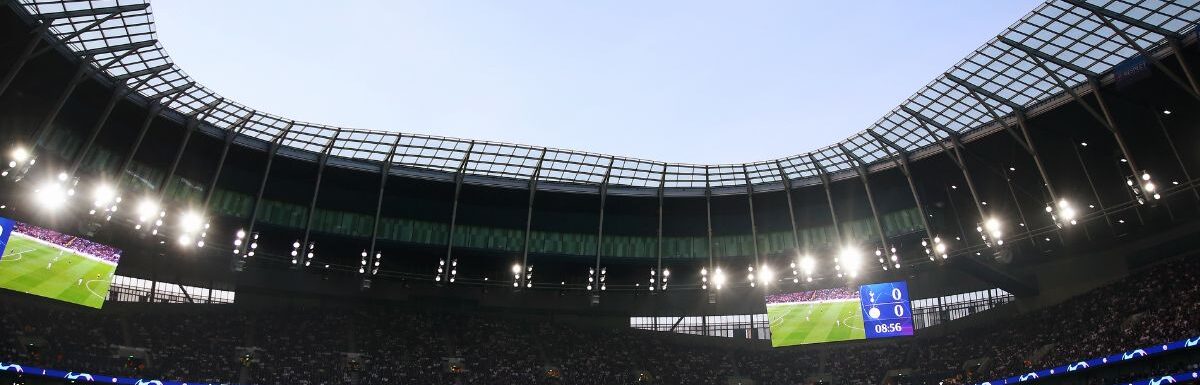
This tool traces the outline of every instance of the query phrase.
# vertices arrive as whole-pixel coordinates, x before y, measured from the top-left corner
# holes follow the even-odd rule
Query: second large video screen
[[[913,332],[908,292],[906,282],[894,282],[862,285],[856,289],[840,287],[766,296],[767,313],[770,324],[772,346],[776,347],[820,343],[905,336],[911,336]]]

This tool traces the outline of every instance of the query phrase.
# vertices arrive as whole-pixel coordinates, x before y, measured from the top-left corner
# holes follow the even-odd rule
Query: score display
[[[865,337],[869,339],[913,335],[911,312],[911,306],[906,282],[897,282],[863,285],[859,287],[861,309],[863,314]]]
[[[861,285],[857,289],[839,287],[798,292],[766,295],[766,304],[773,347],[844,341],[884,338],[913,335],[910,300],[906,281]]]

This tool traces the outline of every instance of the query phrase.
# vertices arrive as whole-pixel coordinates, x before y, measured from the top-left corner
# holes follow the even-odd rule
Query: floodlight
[[[11,152],[11,156],[14,161],[18,163],[22,163],[28,159],[30,154],[25,148],[21,147],[17,147]]]
[[[52,181],[47,181],[34,191],[35,195],[35,201],[43,208],[52,211],[57,210],[66,204],[67,196],[66,192],[60,184]]]
[[[800,262],[800,267],[806,274],[811,275],[815,270],[816,264],[816,260],[812,256],[806,255],[801,257]]]
[[[842,249],[839,257],[839,261],[844,270],[852,276],[855,276],[860,268],[862,263],[862,258],[861,251],[851,246],[847,246]]]
[[[512,267],[511,271],[515,274],[520,274],[522,269],[521,268],[520,264],[514,264]]]
[[[136,214],[138,217],[139,222],[144,222],[156,216],[160,211],[158,203],[156,201],[149,198],[144,198],[137,206],[135,210]],[[244,232],[239,231],[239,238],[244,237]]]
[[[183,214],[180,220],[180,226],[182,230],[189,233],[193,233],[199,231],[203,226],[203,216],[194,211],[190,211]]]
[[[764,264],[759,270],[759,280],[762,284],[767,285],[771,283],[774,279],[774,274],[770,267]]]
[[[93,192],[94,205],[97,207],[106,207],[116,199],[116,193],[115,189],[107,184],[101,183],[96,186]]]

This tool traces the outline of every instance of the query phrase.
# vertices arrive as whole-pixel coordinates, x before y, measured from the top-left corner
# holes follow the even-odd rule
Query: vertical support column
[[[761,269],[760,252],[758,244],[756,220],[754,211],[753,186],[749,177],[748,169],[744,164],[742,167],[743,175],[746,185],[746,190],[751,232],[752,250],[754,254],[754,263],[757,269]]]
[[[706,232],[708,255],[708,267],[710,271],[713,271],[714,265],[713,267],[715,253],[715,249],[713,239],[713,233],[711,207],[711,202],[712,192],[710,178],[709,167],[705,165],[705,202],[706,224]]]
[[[1200,201],[1200,190],[1197,189],[1195,185],[1191,183],[1192,179],[1190,173],[1177,148],[1162,118],[1161,114],[1156,111],[1153,111],[1156,121],[1163,133],[1164,137],[1168,144],[1174,157],[1178,163],[1183,174],[1186,180],[1189,181],[1189,189],[1197,200]],[[1176,52],[1178,56],[1180,53]]]
[[[149,129],[154,121],[159,115],[164,108],[172,103],[181,95],[184,88],[178,93],[173,94],[165,103],[156,103],[151,105],[132,147],[129,151],[122,163],[122,165],[116,177],[117,191],[120,191],[124,176],[128,171]],[[153,98],[150,100],[158,100],[158,98]]]
[[[294,122],[289,122],[288,126],[284,129],[273,139],[267,152],[267,158],[263,173],[255,197],[247,227],[246,235],[248,239],[252,239],[252,237],[265,190],[270,174],[273,160],[288,132],[292,129]],[[308,247],[306,242],[303,247]]]
[[[30,32],[30,38],[21,53],[0,82],[0,95],[1,97],[15,79],[17,75],[23,67],[33,55],[32,54],[42,39],[42,33],[48,29],[55,20],[50,18],[49,20],[45,20]]]
[[[158,200],[161,204],[171,184],[175,174],[190,141],[190,138],[206,115],[220,104],[221,99],[217,99],[196,111],[195,115],[188,120],[183,137],[180,144],[175,157],[172,162],[168,172],[160,183],[158,190],[159,195]]]
[[[886,250],[889,246],[887,241],[887,237],[883,230],[880,217],[873,196],[870,186],[867,170],[861,159],[856,156],[845,147],[839,143],[838,146],[846,158],[854,162],[858,174],[863,185],[868,199],[869,207],[872,213],[876,230],[880,240],[880,248]]]
[[[888,150],[889,155],[895,157],[892,159],[905,177],[913,197],[921,222],[925,229],[928,240],[932,241],[935,237],[934,233],[929,223],[928,218],[917,187],[909,166],[907,155],[901,147],[883,137],[871,130],[865,131],[872,136]],[[895,153],[891,153],[894,149]]]
[[[527,216],[525,225],[524,238],[522,249],[522,261],[521,268],[525,270],[522,273],[521,286],[526,288],[531,287],[531,283],[528,282],[529,272],[528,260],[531,231],[532,212],[535,199],[539,175],[546,155],[547,149],[543,148],[541,155],[531,176],[529,183],[529,195],[527,209]]]
[[[30,139],[33,144],[32,148],[36,150],[42,146],[57,116],[77,87],[82,81],[88,73],[89,65],[88,61],[85,60],[80,63],[76,72],[68,82],[65,88],[51,108],[47,115],[42,121]]]
[[[375,259],[376,245],[378,237],[379,224],[381,217],[382,207],[386,185],[397,147],[402,135],[397,133],[388,155],[381,166],[381,174],[376,207],[369,246],[368,258]],[[370,265],[366,268],[370,270]]]
[[[834,204],[832,198],[831,185],[831,181],[824,169],[816,159],[810,155],[810,160],[815,168],[818,170],[819,175],[827,200],[832,220],[835,237],[836,247],[840,247],[844,246],[845,240],[842,236],[840,226]]]
[[[799,240],[797,223],[795,217],[791,181],[781,164],[777,160],[776,165],[781,178],[781,182],[783,185],[787,203],[788,215],[791,227],[791,234],[793,239],[796,255],[800,255],[801,249]]]
[[[301,246],[306,252],[312,250],[309,246],[312,224],[316,206],[321,188],[321,184],[323,176],[323,172],[327,164],[331,151],[335,147],[337,139],[340,135],[340,128],[327,144],[320,155],[318,162],[318,168],[314,185],[314,190],[305,217],[305,224]]]
[[[981,222],[987,221],[988,217],[982,206],[982,200],[980,199],[964,157],[962,154],[964,147],[958,137],[957,133],[931,119],[930,119],[907,107],[901,105],[901,109],[908,113],[909,115],[918,120],[922,128],[927,132],[943,151],[949,154],[954,164],[960,169],[979,215]],[[940,138],[939,139],[929,127],[931,125],[944,132],[948,137],[952,145],[951,149],[947,149]]]
[[[1071,146],[1087,181],[1094,198],[1096,200],[1096,204],[1103,216],[1107,224],[1110,229],[1110,233],[1115,234],[1115,229],[1111,219],[1099,195],[1098,191],[1092,178],[1091,174],[1088,170],[1087,165],[1082,156],[1079,149],[1078,140],[1072,139]]]
[[[1020,201],[1015,193],[1013,186],[1014,183],[1008,171],[1004,170],[1003,172],[1007,183],[1004,183],[1009,191],[1013,201],[1021,224],[1024,224],[1024,232],[1028,234],[1030,225],[1025,216],[1023,210],[1020,206]],[[1037,238],[1031,235],[1028,238],[1031,244],[1036,247],[1037,243]],[[1060,242],[1061,241],[1061,234],[1060,237]]]
[[[660,185],[657,194],[657,220],[656,243],[656,256],[657,264],[655,277],[656,281],[651,283],[652,286],[662,286],[662,265],[663,243],[663,230],[664,204],[665,182],[667,172],[667,168],[664,164],[663,170],[660,176]]]
[[[225,164],[229,150],[236,137],[255,114],[255,111],[249,111],[247,114],[231,127],[225,131],[225,137],[221,152],[215,172],[207,188],[201,211],[206,213],[222,173],[224,164]]]
[[[456,223],[459,200],[464,179],[469,160],[476,142],[472,141],[468,146],[468,148],[456,170],[455,179],[455,187],[452,206],[446,249],[445,260],[449,261],[452,258],[454,241],[456,230]]]
[[[615,159],[614,157],[610,157],[608,166],[600,186],[599,196],[599,212],[595,261],[595,273],[597,277],[601,276],[600,272],[601,268],[601,256],[603,248],[604,223],[606,207],[606,201],[608,190],[608,185]],[[588,284],[594,284],[598,292],[602,282],[594,282]]]

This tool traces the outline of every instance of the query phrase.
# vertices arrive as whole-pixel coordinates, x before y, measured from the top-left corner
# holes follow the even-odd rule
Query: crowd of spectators
[[[766,303],[784,303],[813,302],[837,300],[851,300],[860,298],[860,292],[845,287],[837,287],[790,293],[772,294],[766,296]]]
[[[836,384],[969,384],[1199,335],[1200,258],[1165,263],[1050,307],[1017,315],[1000,322],[943,334],[863,343],[774,349],[752,344],[709,343],[715,339],[624,328],[609,328],[549,315],[435,311],[394,306],[322,304],[250,308],[233,305],[176,305],[130,304],[141,308],[96,311],[29,302],[28,298],[0,295],[0,361],[92,372],[167,379],[250,384],[550,384],[603,385],[644,383],[713,385],[730,383],[730,379],[750,379],[761,385],[791,385],[826,380]],[[132,366],[118,354],[121,345],[146,351],[143,363]],[[1142,375],[1153,369],[1142,368],[1088,382]],[[849,292],[830,290],[806,298],[836,298]],[[906,377],[888,377],[889,370],[904,370]]]
[[[78,237],[60,233],[55,231],[19,222],[15,222],[13,232],[17,233],[48,242],[78,253],[98,258],[115,264],[119,262],[121,251],[113,247],[102,244]]]

